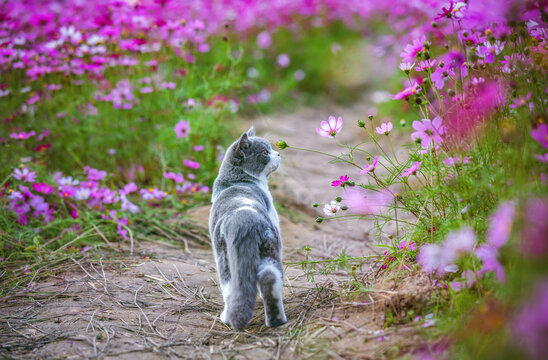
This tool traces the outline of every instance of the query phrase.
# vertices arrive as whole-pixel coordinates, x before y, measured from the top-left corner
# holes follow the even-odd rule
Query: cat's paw
[[[287,321],[285,314],[282,314],[282,316],[276,317],[272,319],[267,319],[266,324],[267,327],[277,327],[282,325],[286,323]]]
[[[221,314],[220,313],[220,318],[221,322],[225,323],[223,324],[228,324],[227,314],[227,310],[225,308]]]

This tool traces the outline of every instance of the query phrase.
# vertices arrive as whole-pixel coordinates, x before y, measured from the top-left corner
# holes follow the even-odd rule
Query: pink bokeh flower
[[[182,183],[184,180],[184,178],[182,174],[180,173],[168,172],[164,172],[163,176],[168,179],[170,179],[176,182],[177,183]]]
[[[289,66],[290,62],[290,58],[287,54],[283,53],[283,54],[278,55],[277,60],[276,60],[278,65],[283,68],[285,68]]]
[[[272,43],[271,37],[269,33],[267,31],[263,31],[259,33],[257,37],[257,44],[260,48],[265,49],[269,47]]]
[[[408,87],[394,95],[389,95],[391,99],[396,100],[407,98],[421,91],[421,89],[417,82],[412,84],[412,85]]]
[[[24,140],[29,138],[35,135],[36,134],[35,131],[34,131],[27,132],[11,133],[9,138],[20,140]]]
[[[374,215],[378,214],[389,206],[393,202],[394,198],[390,191],[386,190],[374,191],[369,191],[359,187],[352,187],[347,189],[343,197],[343,203],[347,206],[350,213],[368,215]]]
[[[543,154],[545,155],[534,154],[534,157],[538,160],[545,163],[548,163],[548,153]]]
[[[519,107],[527,105],[527,102],[531,99],[532,93],[533,92],[529,92],[527,95],[514,98],[513,103],[508,106],[511,108],[519,108]]]
[[[534,140],[535,140],[545,148],[548,148],[548,124],[541,123],[536,129],[531,130],[531,135]]]
[[[33,189],[37,192],[45,194],[49,194],[54,190],[52,186],[49,185],[44,182],[40,183],[34,183],[33,185]]]
[[[498,206],[494,213],[492,215],[490,219],[489,229],[487,233],[487,243],[497,249],[506,244],[510,236],[515,212],[515,205],[513,201],[508,201]]]
[[[183,162],[183,165],[187,167],[195,170],[199,168],[201,163],[187,159],[186,158]]]
[[[315,128],[318,134],[323,137],[333,137],[342,130],[343,124],[342,117],[335,118],[334,116],[329,116],[328,121],[321,121],[320,128]]]
[[[361,174],[366,174],[374,170],[378,163],[378,156],[375,156],[374,160],[373,161],[370,165],[367,165],[364,169],[357,171]]]
[[[413,127],[416,131],[411,134],[411,138],[415,141],[420,140],[420,143],[423,149],[427,149],[430,145],[435,143],[439,144],[443,142],[442,134],[443,136],[446,132],[446,128],[442,125],[442,121],[440,117],[436,117],[432,121],[428,119],[423,119],[420,121],[415,120],[413,123]]]
[[[381,134],[388,135],[391,131],[393,128],[393,124],[390,122],[386,123],[382,123],[380,127],[376,127],[376,133]]]

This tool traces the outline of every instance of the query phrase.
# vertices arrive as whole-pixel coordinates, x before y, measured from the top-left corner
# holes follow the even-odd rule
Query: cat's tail
[[[231,229],[227,229],[228,241],[228,260],[231,276],[229,301],[227,311],[227,320],[231,327],[237,330],[245,328],[249,322],[253,315],[256,302],[257,288],[257,275],[259,259],[259,245],[261,241],[261,235],[257,226],[242,226],[242,222],[234,219],[235,226]]]

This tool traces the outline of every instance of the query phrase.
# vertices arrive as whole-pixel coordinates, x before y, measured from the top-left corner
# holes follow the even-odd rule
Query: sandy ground
[[[155,359],[172,358],[195,359],[362,359],[395,358],[407,353],[420,341],[419,330],[410,323],[384,329],[386,308],[394,314],[405,314],[406,310],[420,308],[428,298],[430,280],[416,275],[403,282],[397,282],[388,276],[375,277],[378,267],[372,260],[356,271],[356,279],[366,290],[356,294],[351,275],[347,271],[337,270],[328,276],[317,274],[314,282],[308,282],[300,265],[288,264],[285,274],[284,294],[288,323],[276,329],[266,328],[260,298],[253,319],[246,331],[234,332],[218,320],[223,301],[218,288],[212,253],[208,248],[190,240],[188,249],[155,241],[138,241],[134,254],[97,259],[87,258],[70,261],[63,272],[39,282],[31,282],[28,287],[0,301],[0,357],[19,359],[79,359],[84,358],[115,359]],[[314,202],[328,202],[338,195],[338,190],[329,186],[330,182],[342,175],[359,176],[340,164],[328,165],[326,159],[317,154],[284,149],[282,153],[283,165],[270,181],[275,201],[282,206],[280,212],[285,262],[292,263],[304,260],[303,246],[311,246],[310,257],[319,260],[333,257],[344,249],[353,256],[378,254],[373,222],[369,220],[332,221],[316,224],[313,219],[322,213],[309,205]],[[282,139],[290,144],[336,153],[338,148],[331,139],[319,138],[315,131],[320,121],[332,114],[343,117],[346,126],[339,139],[342,143],[359,140],[363,135],[355,124],[358,118],[366,119],[369,109],[359,104],[345,109],[328,106],[318,109],[303,109],[293,114],[283,114],[245,121],[244,126],[254,125],[258,133],[273,141]],[[192,227],[202,232],[207,229],[208,206],[191,210]],[[394,229],[388,226],[379,241],[384,242]]]

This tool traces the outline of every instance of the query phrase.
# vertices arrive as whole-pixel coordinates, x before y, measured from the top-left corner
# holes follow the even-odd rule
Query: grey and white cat
[[[270,327],[278,326],[286,322],[282,296],[283,279],[282,254],[282,243],[278,217],[268,188],[267,177],[279,167],[280,156],[265,139],[254,135],[256,130],[252,127],[228,148],[213,187],[212,198],[212,207],[209,220],[209,227],[224,304],[224,309],[220,317],[221,321],[236,329],[244,329],[252,317],[256,302],[257,288],[260,292],[264,303],[266,325]]]

